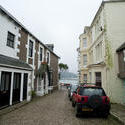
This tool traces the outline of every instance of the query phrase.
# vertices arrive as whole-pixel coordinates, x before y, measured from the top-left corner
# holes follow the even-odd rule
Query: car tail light
[[[78,97],[78,103],[81,103],[81,99],[82,98]]]
[[[105,99],[105,103],[109,103],[110,101],[110,100],[107,96]]]

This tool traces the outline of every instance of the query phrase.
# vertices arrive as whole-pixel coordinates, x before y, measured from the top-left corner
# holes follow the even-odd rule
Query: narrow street
[[[75,116],[74,109],[71,105],[71,103],[68,99],[66,90],[60,90],[53,93],[53,94],[38,98],[34,100],[30,103],[14,111],[9,113],[2,116],[0,116],[0,125],[119,125],[119,123],[111,118],[111,116],[107,119],[91,117],[87,118],[81,117],[83,118],[76,118]]]

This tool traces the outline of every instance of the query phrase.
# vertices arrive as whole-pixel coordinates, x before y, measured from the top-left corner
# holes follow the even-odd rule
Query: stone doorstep
[[[122,125],[125,125],[125,121],[120,118],[117,114],[111,111],[110,110],[110,115],[115,119],[119,121]]]
[[[29,103],[31,101],[27,102],[29,101],[25,101],[21,102],[17,104],[15,104],[11,106],[9,106],[5,108],[0,110],[0,116],[1,116],[8,113],[13,111]]]

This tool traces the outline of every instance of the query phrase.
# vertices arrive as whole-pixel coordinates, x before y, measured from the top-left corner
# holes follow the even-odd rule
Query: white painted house
[[[8,12],[1,6],[0,7],[0,108],[3,108],[10,105],[21,102],[25,100],[29,101],[31,100],[32,90],[33,92],[34,90],[37,95],[41,96],[48,93],[50,88],[56,89],[58,86],[58,61],[59,57],[53,52],[53,48],[50,44],[46,45],[44,44],[30,32],[16,19]],[[44,69],[40,68],[44,66]],[[46,71],[41,71],[44,70]]]
[[[118,103],[125,104],[125,86],[124,77],[122,80],[118,75],[120,71],[119,68],[119,62],[117,50],[125,41],[125,16],[124,11],[125,13],[125,1],[123,0],[111,0],[109,1],[103,1],[94,18],[90,26],[88,31],[83,33],[80,37],[80,58],[81,58],[79,63],[82,68],[79,69],[80,73],[80,78],[81,82],[84,82],[84,77],[86,80],[85,74],[87,77],[87,81],[88,83],[92,83],[103,87],[113,103]],[[86,49],[87,56],[87,64],[85,68],[82,64],[85,60],[83,58],[84,52]],[[87,40],[86,39],[87,45],[87,47],[85,48],[82,46],[84,41],[83,40],[83,35]],[[87,70],[84,69],[87,68]]]

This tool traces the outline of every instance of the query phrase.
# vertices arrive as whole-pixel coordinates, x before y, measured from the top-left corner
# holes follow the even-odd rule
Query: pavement
[[[24,106],[17,109],[4,115],[0,116],[0,125],[120,125],[120,123],[109,115],[110,116],[106,119],[101,117],[97,117],[91,116],[91,113],[89,117],[84,116],[80,118],[76,118],[75,115],[75,110],[72,106],[70,101],[69,100],[66,90],[58,90],[60,91],[56,91],[51,94],[47,95],[43,97],[39,97],[34,99],[29,103]]]
[[[125,105],[117,104],[111,104],[111,109],[110,113],[113,117],[119,121],[124,125],[125,125]]]

